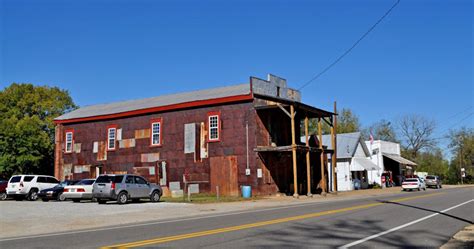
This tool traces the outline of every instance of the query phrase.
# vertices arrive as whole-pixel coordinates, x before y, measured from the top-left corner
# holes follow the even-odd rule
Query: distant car
[[[40,198],[44,201],[46,202],[50,200],[55,200],[62,201],[66,200],[62,194],[65,186],[72,185],[78,182],[77,180],[66,180],[57,185],[52,188],[45,189],[39,192],[38,194],[38,198]]]
[[[17,200],[21,200],[25,198],[28,200],[33,201],[37,200],[38,194],[41,190],[54,187],[60,183],[57,179],[51,176],[41,175],[15,175],[10,178],[7,188],[7,196],[12,197]]]
[[[0,181],[0,200],[5,200],[7,197],[6,189],[8,184],[8,181],[3,179],[1,180]]]
[[[440,179],[439,176],[432,175],[428,175],[427,177],[426,175],[426,186],[429,187],[437,188],[442,188],[442,184]]]
[[[126,174],[127,175],[100,175],[95,182],[93,186],[93,196],[99,204],[103,204],[110,200],[116,201],[120,204],[126,204],[129,200],[136,201],[143,198],[149,198],[153,202],[158,202],[160,199],[163,191],[159,185],[148,183],[143,177],[139,176]]]
[[[93,185],[95,181],[95,179],[85,179],[81,180],[75,184],[64,187],[64,191],[63,192],[62,197],[66,199],[70,199],[74,202],[79,202],[82,200],[89,200],[93,199],[92,192]]]
[[[410,190],[410,191],[416,189],[419,191],[422,189],[426,191],[426,186],[423,180],[419,178],[406,178],[402,183],[402,189],[403,191]]]

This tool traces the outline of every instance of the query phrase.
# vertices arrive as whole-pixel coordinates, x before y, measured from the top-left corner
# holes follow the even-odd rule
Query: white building
[[[363,140],[360,132],[353,133],[337,134],[337,163],[336,167],[337,179],[337,191],[348,191],[354,189],[354,180],[357,179],[361,181],[362,188],[368,188],[366,187],[373,182],[369,179],[373,179],[376,177],[370,177],[376,172],[380,172],[381,170],[370,158],[370,151]],[[323,145],[328,145],[329,149],[331,144],[329,135],[323,135]],[[329,160],[328,170],[328,174],[331,175],[331,168]],[[332,186],[331,180],[329,186]]]
[[[382,174],[390,172],[394,181],[396,185],[400,185],[402,177],[409,175],[413,175],[414,169],[416,163],[401,157],[400,148],[400,144],[386,141],[376,140],[374,141],[366,141],[365,144],[369,149],[371,153],[371,161],[379,167],[379,169],[373,172],[375,174],[369,174],[369,182],[375,182],[381,185],[382,183]]]

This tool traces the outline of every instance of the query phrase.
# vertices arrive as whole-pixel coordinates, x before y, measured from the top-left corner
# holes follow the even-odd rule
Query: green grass
[[[192,194],[191,197],[191,202],[189,203],[211,203],[228,202],[249,201],[254,201],[260,199],[264,198],[263,197],[253,196],[255,197],[248,198],[236,197],[224,196],[220,196],[218,201],[216,195],[208,194]],[[187,195],[186,194],[185,198],[180,197],[180,198],[163,197],[160,199],[164,202],[183,203],[188,203]]]

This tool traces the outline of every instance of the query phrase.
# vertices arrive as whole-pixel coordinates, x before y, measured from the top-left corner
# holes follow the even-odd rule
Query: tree
[[[465,168],[466,176],[470,178],[474,175],[474,128],[469,128],[464,127],[458,130],[451,130],[449,136],[450,140],[450,144],[448,146],[451,150],[453,154],[451,161],[450,170],[451,174],[450,174],[452,182],[455,183],[460,181],[461,168]]]
[[[427,172],[432,175],[439,175],[442,179],[446,179],[448,175],[449,166],[449,162],[444,159],[442,151],[440,148],[435,148],[432,150],[427,152],[423,152],[419,153],[415,161],[418,165],[416,169],[417,172]]]
[[[420,151],[430,148],[434,147],[436,143],[431,137],[436,127],[436,125],[434,121],[418,115],[406,115],[398,120],[398,124],[399,134],[401,141],[401,145],[404,150],[406,154],[410,155],[410,158],[415,159]]]
[[[379,121],[364,129],[363,129],[362,133],[365,140],[369,140],[371,135],[373,136],[374,140],[380,140],[394,142],[398,142],[395,130],[391,122],[383,119]]]
[[[336,131],[338,134],[343,133],[347,133],[360,131],[360,125],[358,116],[354,113],[353,113],[351,109],[347,108],[343,108],[339,114],[337,118],[337,129]],[[318,126],[317,119],[311,119],[309,125],[309,134],[318,134]],[[330,134],[330,126],[326,122],[322,121],[322,134]]]
[[[0,175],[7,176],[13,174],[25,173],[52,174],[54,161],[54,126],[53,119],[67,112],[77,108],[68,92],[55,87],[41,86],[35,86],[31,84],[23,83],[14,83],[0,92]]]

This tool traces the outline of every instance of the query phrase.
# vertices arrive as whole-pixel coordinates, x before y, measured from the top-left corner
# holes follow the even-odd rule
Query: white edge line
[[[449,208],[430,215],[424,217],[414,221],[393,228],[367,237],[353,242],[339,247],[337,248],[341,249],[345,249],[362,243],[373,239],[384,235],[395,231],[412,225],[420,222],[438,215],[449,211],[453,209],[457,208],[466,204],[474,201],[474,199],[470,200],[462,203],[451,207]]]

